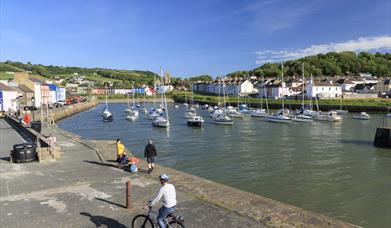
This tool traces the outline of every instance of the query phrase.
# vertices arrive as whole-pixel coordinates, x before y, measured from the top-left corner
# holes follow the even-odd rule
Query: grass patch
[[[383,98],[372,98],[368,99],[343,99],[343,106],[363,106],[384,107],[391,107],[391,99]],[[218,96],[206,95],[194,94],[194,102],[211,103],[218,103]],[[178,102],[185,102],[185,95],[189,101],[190,96],[190,92],[175,92],[172,96],[173,99]],[[330,105],[339,106],[341,102],[340,99],[328,99],[324,100],[319,100],[318,103],[320,105]],[[284,100],[285,105],[299,105],[303,102],[299,99],[297,100]],[[248,102],[251,104],[257,104],[263,101],[261,98],[247,98]],[[237,104],[237,97],[229,96],[231,97],[226,97],[226,103]],[[280,104],[283,102],[280,100],[268,100],[268,104]],[[304,103],[308,105],[310,101],[306,99]],[[244,98],[240,100],[244,103]],[[313,99],[312,103],[315,104],[315,102]]]

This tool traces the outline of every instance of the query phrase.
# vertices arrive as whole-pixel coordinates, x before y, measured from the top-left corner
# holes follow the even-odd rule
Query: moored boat
[[[198,117],[197,115],[187,120],[187,125],[190,126],[197,127],[201,127],[203,125],[204,121],[203,117],[199,116]]]
[[[365,112],[362,112],[358,115],[353,115],[354,120],[355,119],[364,120],[368,120],[370,119],[370,115]]]
[[[337,112],[333,111],[330,111],[326,113],[320,113],[317,117],[316,115],[315,120],[324,121],[333,122],[337,122],[341,121],[341,117],[339,116],[338,116]]]

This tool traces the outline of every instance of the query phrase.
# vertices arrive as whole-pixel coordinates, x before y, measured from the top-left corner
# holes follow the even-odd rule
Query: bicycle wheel
[[[140,214],[133,218],[132,223],[132,228],[154,228],[154,226],[152,220],[148,217],[146,215]]]
[[[174,221],[170,221],[169,223],[169,227],[172,228],[185,228],[185,227],[181,222],[173,220]]]

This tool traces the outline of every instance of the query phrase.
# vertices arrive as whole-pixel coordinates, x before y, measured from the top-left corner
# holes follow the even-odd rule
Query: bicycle
[[[151,228],[158,227],[158,225],[155,225],[152,220],[151,215],[152,208],[153,207],[149,206],[148,212],[145,216],[145,214],[140,214],[135,216],[132,221],[132,228]],[[165,220],[166,226],[168,228],[185,228],[184,224],[184,220],[182,216],[178,216],[173,213],[172,213],[167,216]]]

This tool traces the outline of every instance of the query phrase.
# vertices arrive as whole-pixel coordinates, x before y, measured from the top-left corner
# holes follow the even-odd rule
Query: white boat
[[[214,120],[215,124],[222,125],[233,125],[234,121],[228,116],[224,115],[220,115],[214,118]]]
[[[187,119],[191,119],[196,116],[198,116],[195,114],[197,113],[191,110],[189,110],[185,112],[185,118]]]
[[[211,107],[208,107],[207,110],[210,114],[211,113],[215,110]]]
[[[146,115],[148,112],[147,110],[144,106],[142,109],[142,113],[143,111]]]
[[[291,119],[289,116],[289,110],[285,109],[284,104],[284,88],[285,86],[284,79],[283,75],[284,77],[283,71],[284,73],[283,64],[281,64],[281,68],[282,76],[281,74],[282,91],[282,99],[281,97],[282,103],[282,109],[278,111],[279,112],[275,115],[271,115],[267,116],[267,120],[270,122],[277,123],[291,123]]]
[[[183,103],[184,106],[187,107],[189,106],[188,103]]]
[[[218,116],[223,114],[223,110],[219,109],[215,109],[210,115],[213,119],[214,118]]]
[[[313,123],[311,122],[313,122],[313,118],[310,116],[308,116],[303,114],[299,114],[297,115],[293,115],[295,116],[291,119],[295,122]]]
[[[129,114],[131,115],[127,115],[126,118],[126,120],[133,121],[134,121],[138,118],[136,116]]]
[[[156,116],[154,120],[153,119],[152,124],[155,128],[156,127],[168,128],[170,125],[169,121],[164,118],[165,117],[160,116]]]
[[[240,104],[239,107],[239,112],[243,114],[250,114],[250,110],[248,106],[246,105],[248,104]]]
[[[164,106],[161,108],[165,110],[165,113],[163,113],[159,114],[159,116],[155,117],[156,118],[152,121],[152,125],[155,127],[169,128],[170,126],[169,118],[168,114],[167,103],[165,95],[165,91],[163,89],[162,96],[162,105]],[[163,76],[162,68],[160,69],[161,71],[161,79]],[[166,118],[163,117],[164,114],[165,114]]]
[[[227,111],[226,109],[226,113],[229,117],[238,118],[243,118],[244,116],[244,114],[234,109],[228,109]]]
[[[174,107],[176,109],[180,108],[179,107],[179,106],[175,104]]]
[[[309,109],[305,109],[300,112],[304,115],[312,117],[314,117],[318,116],[320,112],[314,111]]]
[[[215,124],[222,125],[233,125],[234,122],[229,116],[228,117],[226,112],[227,108],[225,106],[225,85],[223,81],[223,103],[224,107],[221,114],[216,116],[214,116],[214,120]],[[220,83],[219,85],[219,90],[220,90]],[[220,110],[218,109],[214,112],[215,114],[217,110]],[[219,95],[220,95],[220,91],[219,91]]]
[[[317,117],[316,115],[315,120],[324,121],[333,122],[337,122],[341,121],[341,117],[339,116],[338,116],[337,112],[333,111],[330,111],[326,113],[320,113]]]
[[[370,115],[365,112],[362,112],[358,115],[353,115],[354,120],[355,119],[364,120],[368,120],[370,119]]]
[[[253,111],[249,114],[253,117],[266,117],[269,115],[267,114],[265,109],[257,109]]]
[[[391,118],[391,113],[387,114],[386,113],[386,117]]]
[[[270,122],[277,123],[291,123],[291,119],[290,117],[279,114],[277,115],[275,115],[267,116],[267,120]]]
[[[188,126],[201,127],[203,125],[204,121],[203,117],[197,115],[187,120],[187,124]]]
[[[149,120],[153,120],[157,117],[161,115],[157,112],[155,111],[157,110],[153,109],[149,112],[148,118]]]
[[[105,108],[102,114],[103,120],[105,122],[109,122],[113,120],[113,116],[111,112],[110,112],[108,108],[107,93],[107,85],[105,88],[105,96],[106,94],[105,99],[106,97],[105,102]]]
[[[208,110],[209,106],[210,105],[206,104],[202,106],[202,109],[207,110]]]
[[[289,116],[289,110],[285,109],[280,109],[276,115],[271,115],[267,116],[267,120],[270,122],[277,123],[291,123],[292,119]]]

